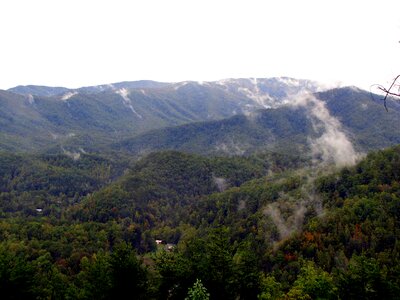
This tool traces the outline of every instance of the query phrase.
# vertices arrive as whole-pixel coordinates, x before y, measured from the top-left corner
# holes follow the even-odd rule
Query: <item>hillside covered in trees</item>
[[[126,82],[75,89],[39,86],[20,86],[0,93],[0,294],[3,299],[120,299],[127,295],[135,299],[395,299],[400,291],[399,244],[400,148],[399,144],[400,104],[387,98],[388,113],[377,96],[354,87],[324,90],[315,82],[282,77],[266,79],[230,79],[213,82],[162,83],[150,81]]]
[[[299,157],[268,152],[246,157],[207,157],[177,152],[154,153],[138,161],[115,159],[85,154],[77,161],[63,155],[35,155],[22,157],[15,154],[1,154],[0,198],[1,202],[0,237],[0,290],[4,299],[116,299],[128,294],[137,299],[183,299],[195,288],[203,287],[212,299],[395,299],[400,291],[400,246],[399,242],[400,190],[400,146],[371,153],[353,167],[339,168],[327,166],[315,167],[310,157]]]

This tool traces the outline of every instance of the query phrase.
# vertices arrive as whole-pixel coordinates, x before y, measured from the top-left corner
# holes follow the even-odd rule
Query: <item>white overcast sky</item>
[[[109,0],[0,0],[0,89],[29,84],[76,87],[124,81],[148,79],[160,81],[215,80],[226,78],[287,76],[315,80],[328,83],[353,84],[367,89],[374,83],[386,83],[400,72],[400,0],[394,0],[314,0],[200,0],[143,0],[139,1]]]

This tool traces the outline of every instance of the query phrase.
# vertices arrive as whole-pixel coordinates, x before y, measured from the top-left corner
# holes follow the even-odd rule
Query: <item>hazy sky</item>
[[[0,54],[0,88],[5,89],[18,85],[36,84],[41,85],[76,87],[123,81],[150,79],[159,81],[214,80],[226,78],[287,76],[328,82],[358,85],[367,89],[374,83],[386,83],[400,72],[400,0],[324,0],[244,0],[240,1],[232,0],[144,0],[138,1],[104,0],[0,0],[0,31],[1,35]]]

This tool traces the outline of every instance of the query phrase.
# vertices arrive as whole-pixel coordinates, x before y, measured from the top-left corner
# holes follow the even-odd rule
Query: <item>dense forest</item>
[[[210,157],[171,151],[153,153],[135,161],[128,157],[82,153],[78,160],[62,154],[25,155],[0,153],[0,290],[3,299],[117,299],[127,297],[139,299],[396,299],[400,291],[400,146],[384,150],[370,153],[355,166],[342,168],[324,165],[317,166],[309,157],[269,152],[259,153],[245,157]]]

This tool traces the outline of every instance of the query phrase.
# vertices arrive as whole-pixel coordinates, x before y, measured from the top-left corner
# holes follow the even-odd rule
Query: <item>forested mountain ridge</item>
[[[391,101],[389,114],[385,111],[379,98],[359,89],[351,87],[330,90],[312,95],[298,95],[289,100],[287,104],[274,109],[258,110],[248,115],[235,116],[224,120],[194,123],[151,131],[130,139],[124,140],[115,144],[114,149],[127,151],[133,154],[139,154],[162,150],[175,150],[201,154],[238,155],[248,154],[267,149],[275,151],[310,151],[310,142],[325,134],[329,134],[333,131],[341,131],[359,152],[367,152],[374,149],[379,149],[400,143],[400,133],[393,129],[400,128],[400,106],[396,101]]]
[[[378,96],[351,87],[318,92],[321,88],[313,82],[288,78],[272,78],[268,79],[233,79],[211,82],[156,83],[151,81],[125,82],[73,90],[69,89],[33,86],[17,87],[8,91],[0,91],[0,149],[7,151],[30,152],[34,151],[69,152],[79,153],[83,151],[98,152],[108,151],[111,147],[118,151],[122,150],[131,154],[140,155],[159,150],[174,150],[198,153],[243,155],[262,150],[285,149],[289,143],[295,149],[307,147],[307,140],[315,138],[322,133],[316,129],[312,106],[304,100],[306,92],[324,103],[328,113],[337,120],[339,125],[358,150],[362,152],[394,145],[400,141],[399,134],[391,129],[400,127],[400,108],[397,102],[389,101],[389,114],[384,110]]]
[[[0,113],[1,133],[0,150],[27,151],[37,150],[42,151],[48,147],[73,147],[75,150],[80,147],[92,151],[102,147],[109,142],[116,141],[155,129],[201,121],[223,119],[234,115],[252,112],[260,108],[278,106],[285,102],[287,95],[306,90],[312,92],[318,91],[318,85],[310,81],[285,78],[273,78],[269,79],[232,79],[215,82],[197,82],[163,83],[148,81],[126,82],[76,89],[71,89],[36,86],[17,87],[6,91],[0,91]]]
[[[44,96],[57,96],[64,95],[68,93],[77,92],[92,94],[112,90],[126,88],[124,89],[160,88],[169,85],[169,83],[158,82],[154,81],[146,80],[139,81],[134,81],[130,82],[128,81],[94,86],[90,86],[73,89],[62,87],[36,86],[38,85],[17,86],[7,90],[17,94],[25,95]]]
[[[86,299],[109,299],[119,293],[130,292],[144,299],[183,299],[196,279],[200,279],[213,299],[291,299],[306,298],[342,299],[375,298],[396,299],[400,288],[398,240],[399,236],[400,170],[400,148],[396,147],[370,154],[355,166],[328,172],[326,167],[319,172],[312,160],[304,159],[300,166],[294,159],[276,154],[244,158],[209,158],[175,152],[155,153],[131,165],[128,171],[115,181],[69,204],[41,215],[21,218],[17,215],[1,218],[0,223],[0,258],[0,288],[4,294],[27,298],[48,297]],[[78,166],[79,162],[65,156],[63,159],[46,158],[48,164],[89,170],[84,165]],[[163,245],[156,245],[155,239],[172,244],[173,250],[165,250]],[[18,174],[11,169],[4,169],[3,174]],[[142,254],[141,259],[136,255],[134,248]],[[8,181],[3,181],[2,194]],[[92,159],[88,164],[98,164]]]

